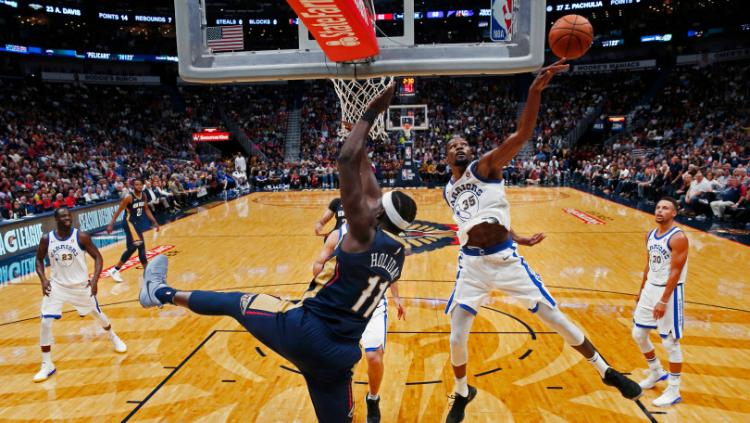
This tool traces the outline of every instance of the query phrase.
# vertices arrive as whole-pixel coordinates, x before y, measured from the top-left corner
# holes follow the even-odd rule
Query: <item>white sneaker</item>
[[[681,398],[679,390],[679,386],[674,385],[670,385],[659,397],[652,401],[652,404],[659,407],[663,407],[673,405],[681,402]]]
[[[109,272],[108,271],[110,277],[116,282],[123,282],[123,279],[120,273],[117,269],[113,267]]]
[[[652,370],[648,370],[648,376],[644,379],[638,382],[642,389],[652,389],[656,384],[656,383],[668,379],[668,373],[663,368],[656,371]]]
[[[42,362],[41,368],[38,373],[34,376],[33,381],[36,383],[42,382],[46,380],[56,372],[56,368],[52,362]]]
[[[110,337],[110,339],[114,347],[114,350],[118,353],[124,353],[127,351],[127,347],[125,343],[115,334],[113,333]]]

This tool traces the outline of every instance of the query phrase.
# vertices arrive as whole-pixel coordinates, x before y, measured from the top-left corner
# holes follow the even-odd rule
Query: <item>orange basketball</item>
[[[549,45],[552,51],[556,56],[561,58],[576,59],[584,55],[591,46],[593,38],[593,28],[589,21],[584,17],[579,15],[572,14],[561,17],[557,20],[549,31],[548,40]]]

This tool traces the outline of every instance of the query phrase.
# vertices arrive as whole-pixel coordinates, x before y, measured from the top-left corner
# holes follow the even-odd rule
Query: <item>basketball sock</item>
[[[177,291],[171,287],[166,286],[158,289],[154,293],[154,294],[158,300],[165,304],[169,303],[170,304],[174,304],[173,299]]]
[[[599,354],[598,352],[595,352],[593,356],[587,360],[596,368],[602,378],[604,378],[606,371],[609,367],[609,366],[605,361]]]
[[[648,365],[650,370],[655,372],[659,372],[662,368],[661,364],[657,357],[652,358],[654,359],[648,359]]]
[[[378,400],[380,398],[379,395],[372,395],[372,394],[368,392],[367,397],[368,400]]]
[[[679,387],[680,383],[681,375],[680,373],[674,373],[670,372],[668,378],[668,384],[670,387],[675,386],[675,387]]]
[[[468,387],[467,378],[465,375],[464,377],[458,378],[456,376],[455,381],[456,388],[455,390],[457,394],[463,396],[463,397],[467,397],[469,393]]]
[[[51,363],[52,362],[51,355],[51,351],[49,352],[42,352],[42,361],[47,363]]]

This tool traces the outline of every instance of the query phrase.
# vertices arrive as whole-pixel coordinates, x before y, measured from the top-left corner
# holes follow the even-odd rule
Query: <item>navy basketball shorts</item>
[[[352,422],[354,404],[351,387],[353,366],[360,360],[361,352],[357,340],[347,340],[335,336],[324,322],[299,304],[283,300],[266,294],[224,293],[201,291],[193,291],[188,304],[191,310],[200,314],[227,315],[233,317],[262,343],[294,364],[300,371],[304,377],[319,422],[326,423]]]

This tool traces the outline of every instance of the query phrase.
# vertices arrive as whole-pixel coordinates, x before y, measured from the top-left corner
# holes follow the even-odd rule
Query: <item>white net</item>
[[[351,126],[359,120],[370,102],[388,86],[393,81],[393,77],[377,77],[364,80],[331,79],[340,102],[342,114],[341,115],[341,125],[338,134],[341,139],[346,138],[350,132]],[[375,139],[384,140],[388,138],[384,121],[383,114],[380,114],[375,121],[370,132],[370,136]]]

